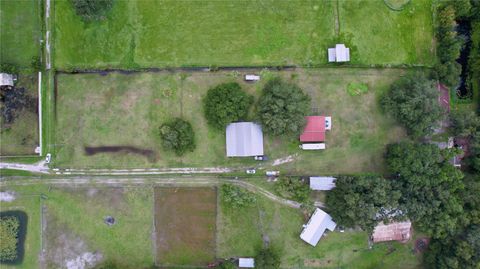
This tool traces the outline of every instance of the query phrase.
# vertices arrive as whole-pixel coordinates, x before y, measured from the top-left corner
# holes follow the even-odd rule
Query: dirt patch
[[[298,156],[298,154],[293,154],[295,155],[290,155],[284,158],[282,158],[274,160],[274,161],[272,165],[275,166],[276,166],[287,163],[294,161],[294,158]]]
[[[0,192],[0,201],[5,202],[11,202],[15,200],[16,199],[16,195],[15,192],[11,191],[6,191],[4,192]]]
[[[85,153],[88,156],[94,155],[100,153],[132,153],[142,155],[146,157],[153,162],[156,160],[156,155],[155,151],[147,149],[143,149],[131,146],[104,146],[92,147],[86,146],[84,147]]]
[[[157,265],[192,265],[199,266],[206,265],[215,259],[216,195],[216,188],[155,188],[155,217]]]

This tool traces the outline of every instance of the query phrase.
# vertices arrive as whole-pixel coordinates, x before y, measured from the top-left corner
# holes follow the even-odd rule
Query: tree
[[[180,156],[188,152],[192,152],[196,147],[193,129],[190,123],[184,120],[179,118],[175,118],[163,124],[160,128],[160,135],[162,142],[163,147],[167,150],[171,150]]]
[[[467,162],[470,168],[477,173],[480,173],[480,130],[478,130],[471,136],[470,143],[469,147],[470,155],[467,159]]]
[[[111,10],[113,6],[114,0],[72,0],[73,5],[75,9],[76,14],[82,17],[83,20],[88,22],[89,21],[102,20],[106,17],[107,13]]]
[[[281,178],[275,185],[276,189],[280,194],[288,199],[292,199],[302,203],[309,203],[311,190],[308,184],[305,184],[301,179],[289,177],[287,178]]]
[[[208,124],[222,131],[229,123],[241,120],[245,120],[247,118],[250,107],[253,102],[253,97],[243,91],[238,83],[233,82],[231,83],[227,83],[221,84],[209,90],[203,100],[205,117],[207,120]]]
[[[237,267],[233,262],[229,261],[225,261],[221,263],[214,268],[218,269],[236,269]]]
[[[430,243],[429,248],[425,256],[425,260],[427,264],[428,268],[443,269],[476,269],[480,268],[480,225],[472,225],[459,235],[440,240],[435,239]]]
[[[17,258],[18,236],[20,223],[17,217],[9,216],[5,216],[0,218],[0,261],[4,262],[5,261],[13,261]]]
[[[424,231],[436,238],[441,238],[453,233],[458,229],[461,220],[463,216],[462,201],[459,194],[463,187],[462,179],[463,175],[460,170],[456,169],[449,161],[453,154],[449,150],[442,151],[435,145],[403,142],[403,143],[388,145],[386,157],[388,166],[390,171],[394,176],[394,188],[401,191],[402,195],[399,201],[402,207],[406,209],[407,215]]]
[[[472,136],[479,130],[480,132],[480,117],[476,113],[472,111],[467,111],[462,110],[458,111],[453,111],[450,115],[450,119],[452,124],[451,128],[455,136],[462,136],[467,137]]]
[[[258,116],[266,132],[275,135],[282,135],[295,136],[299,135],[302,131],[306,122],[304,118],[310,110],[310,97],[304,93],[302,89],[295,84],[282,81],[279,77],[266,82],[262,94],[258,103]]]
[[[333,219],[339,224],[348,227],[360,226],[363,230],[371,232],[378,222],[383,221],[387,222],[391,219],[401,218],[398,201],[400,197],[400,192],[393,189],[390,181],[378,176],[339,176],[336,181],[336,187],[327,193],[326,204]]]
[[[382,100],[382,104],[385,110],[392,114],[399,122],[405,126],[410,134],[417,138],[431,134],[441,118],[443,114],[442,109],[438,103],[438,93],[434,81],[429,80],[422,74],[415,74],[406,77],[395,82],[384,96]]]
[[[255,268],[260,269],[276,269],[280,267],[280,256],[276,251],[271,248],[263,248],[257,255],[255,258]]]
[[[237,209],[247,207],[252,205],[256,200],[252,193],[249,192],[231,184],[223,184],[221,187],[221,197],[224,204],[229,208]]]

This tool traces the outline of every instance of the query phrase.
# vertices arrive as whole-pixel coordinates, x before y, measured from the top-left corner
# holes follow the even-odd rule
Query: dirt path
[[[35,164],[30,164],[12,163],[0,162],[0,169],[9,169],[27,171],[34,173],[39,173],[46,174],[50,173],[48,166],[45,165],[45,161],[42,161]]]
[[[205,178],[187,178],[183,177],[159,178],[144,178],[140,177],[126,178],[115,178],[93,177],[75,177],[73,178],[27,179],[17,180],[0,180],[0,187],[17,186],[40,184],[53,185],[96,185],[119,186],[151,185],[158,186],[205,186],[225,183],[229,183],[237,185],[257,194],[262,195],[275,202],[294,208],[300,208],[301,204],[297,202],[282,198],[258,186],[239,179],[224,179],[204,177]]]

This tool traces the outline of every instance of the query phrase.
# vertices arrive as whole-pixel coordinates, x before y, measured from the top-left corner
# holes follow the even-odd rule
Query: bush
[[[20,223],[18,218],[12,216],[0,217],[0,261],[14,261],[17,257],[17,249],[18,245],[19,229]]]
[[[216,269],[235,269],[238,267],[231,261],[225,261],[221,263],[214,268]]]
[[[207,120],[208,124],[222,131],[228,123],[246,119],[249,111],[249,109],[253,102],[253,97],[243,91],[238,83],[233,82],[231,83],[227,83],[221,84],[209,90],[203,100],[205,117]]]
[[[241,208],[251,206],[256,200],[253,194],[236,186],[229,184],[223,184],[221,187],[221,196],[222,200],[226,205],[228,207],[236,209],[237,208]]]
[[[275,251],[271,248],[264,248],[259,252],[255,258],[255,268],[260,269],[276,269],[280,267],[280,255]]]
[[[103,20],[106,16],[108,12],[112,9],[114,0],[72,0],[73,5],[75,9],[76,14],[82,17],[83,21],[88,21]]]
[[[37,108],[37,104],[36,99],[28,95],[26,89],[22,88],[14,88],[0,91],[0,114],[2,118],[2,124],[12,124],[24,109],[35,112]]]
[[[290,178],[281,178],[275,185],[276,191],[286,198],[295,200],[299,202],[308,204],[310,197],[311,190],[308,184],[297,178],[293,178],[289,177]]]
[[[18,67],[12,64],[6,63],[1,63],[0,66],[0,72],[3,73],[14,74],[18,74]]]
[[[294,84],[282,81],[280,78],[274,78],[266,83],[258,104],[258,116],[266,132],[275,135],[297,136],[302,132],[306,122],[304,117],[311,111],[310,103],[311,99],[301,88]]]
[[[393,83],[390,89],[385,95],[382,100],[383,108],[394,116],[401,124],[405,126],[408,132],[416,138],[432,134],[434,128],[438,126],[439,121],[443,115],[443,111],[438,102],[438,92],[434,81],[428,80],[422,73],[408,76]]]
[[[196,147],[193,128],[190,123],[184,120],[179,118],[175,118],[170,121],[163,124],[160,128],[160,136],[162,140],[162,145],[164,149],[174,151],[177,155],[181,156],[187,152],[192,152]]]

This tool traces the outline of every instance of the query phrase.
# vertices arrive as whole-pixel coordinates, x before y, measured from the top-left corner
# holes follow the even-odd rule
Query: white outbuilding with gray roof
[[[228,125],[226,129],[226,145],[227,157],[239,157],[260,156],[264,155],[263,146],[263,136],[262,129],[260,125],[252,122],[236,122]]]
[[[254,268],[254,258],[239,258],[239,268]]]
[[[0,73],[0,86],[14,86],[13,75],[5,73]]]
[[[310,177],[310,189],[320,191],[327,191],[332,189],[335,188],[335,184],[336,178],[332,177]]]
[[[334,231],[336,224],[332,219],[330,215],[329,215],[321,209],[317,208],[307,224],[305,225],[303,230],[300,236],[300,238],[312,246],[316,246],[318,242],[324,233],[326,229],[331,230],[329,231]]]
[[[336,44],[335,48],[328,48],[328,61],[331,62],[346,62],[350,61],[350,50],[343,44]]]

